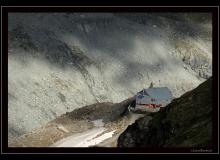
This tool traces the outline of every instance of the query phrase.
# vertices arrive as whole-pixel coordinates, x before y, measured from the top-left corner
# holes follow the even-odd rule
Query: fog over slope
[[[160,13],[137,14],[133,13],[128,14],[96,13],[10,13],[8,23],[9,48],[8,59],[8,108],[9,138],[16,137],[32,130],[65,113],[86,105],[101,102],[119,102],[132,96],[139,91],[153,82],[155,86],[166,86],[170,88],[176,98],[177,97],[197,86],[212,75],[212,50],[211,45],[212,41],[211,37],[212,29],[210,15],[199,13],[195,13],[188,16],[181,14],[172,15],[168,13],[164,14]]]

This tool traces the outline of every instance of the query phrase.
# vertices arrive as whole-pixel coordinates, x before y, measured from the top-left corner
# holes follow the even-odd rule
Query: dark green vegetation
[[[118,140],[118,147],[206,147],[211,146],[212,140],[212,78],[209,78],[208,80],[200,85],[195,89],[186,93],[179,98],[172,100],[174,101],[165,108],[159,112],[152,114],[153,117],[151,121],[148,115],[138,120],[127,128],[124,133],[121,134]]]

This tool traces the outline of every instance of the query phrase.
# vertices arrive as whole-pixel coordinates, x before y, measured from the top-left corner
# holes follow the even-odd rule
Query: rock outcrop
[[[212,78],[209,78],[208,80],[200,85],[195,89],[186,93],[179,98],[173,100],[169,105],[159,112],[152,114],[152,119],[148,115],[142,118],[137,120],[134,124],[130,125],[120,136],[118,140],[118,147],[210,147],[212,143]]]

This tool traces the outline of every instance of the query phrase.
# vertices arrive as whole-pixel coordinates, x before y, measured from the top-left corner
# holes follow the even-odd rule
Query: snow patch
[[[104,126],[103,119],[99,119],[92,121],[95,127],[103,127]]]
[[[87,147],[96,145],[100,143],[106,139],[111,138],[115,131],[113,131],[102,134],[106,129],[102,127],[98,127],[100,128],[95,128],[82,133],[76,134],[73,135],[63,139],[57,142],[50,146],[51,147]]]
[[[58,125],[57,128],[62,131],[66,133],[69,133],[69,129],[68,131],[63,125]]]

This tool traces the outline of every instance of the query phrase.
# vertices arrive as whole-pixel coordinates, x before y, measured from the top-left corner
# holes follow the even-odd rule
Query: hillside
[[[192,13],[188,16],[180,13],[174,15],[173,13],[136,13],[132,14],[126,13],[9,13],[8,26],[9,47],[8,52],[8,128],[9,140],[21,136],[30,132],[34,129],[41,127],[65,113],[88,105],[105,102],[116,103],[133,96],[139,91],[153,82],[155,86],[165,86],[171,89],[174,96],[178,97],[184,93],[196,87],[212,75],[212,50],[211,46],[212,42],[212,30],[211,15],[199,13]]]
[[[144,116],[141,114],[131,114],[124,115],[123,112],[134,99],[133,97],[118,103],[98,103],[82,107],[66,113],[58,117],[44,125],[40,127],[34,129],[30,132],[16,138],[9,140],[9,147],[91,147],[96,145],[100,147],[117,147],[117,140],[120,134],[125,130],[127,126],[133,123],[137,119]]]
[[[212,147],[212,78],[209,78],[208,80],[200,85],[195,89],[186,93],[179,98],[176,99],[165,108],[159,112],[153,115],[152,119],[149,119],[149,116],[146,116],[137,120],[134,124],[130,125],[119,137],[118,142],[118,147],[169,147],[173,148],[178,147]]]

